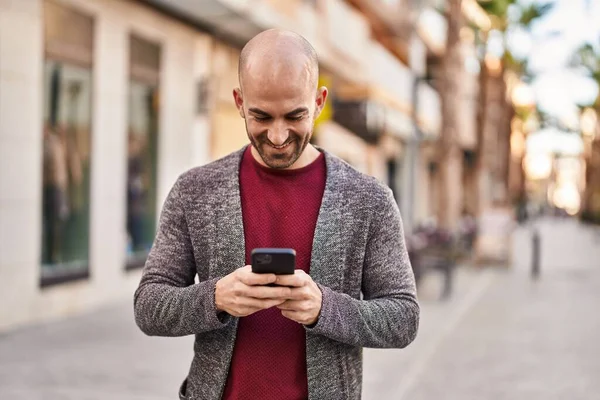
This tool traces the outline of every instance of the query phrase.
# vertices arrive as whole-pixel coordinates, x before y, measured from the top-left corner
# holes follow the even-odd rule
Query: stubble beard
[[[280,153],[272,147],[272,143],[267,139],[267,133],[262,133],[256,137],[250,134],[246,128],[248,137],[252,145],[257,151],[264,163],[269,167],[275,169],[285,169],[291,167],[300,157],[308,145],[313,132],[310,132],[303,137],[294,132],[290,132],[290,136],[286,142],[288,147],[285,152]]]

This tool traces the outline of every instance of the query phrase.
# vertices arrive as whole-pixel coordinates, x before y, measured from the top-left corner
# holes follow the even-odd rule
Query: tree
[[[595,111],[596,119],[596,127],[589,133],[592,135],[584,135],[583,139],[586,149],[585,159],[586,165],[586,169],[585,180],[586,184],[581,203],[581,216],[585,219],[591,219],[600,223],[600,139],[598,136],[600,132],[600,96],[600,90],[597,97],[591,104],[579,106],[583,110],[590,109]],[[570,65],[575,68],[583,70],[596,84],[598,88],[600,88],[600,55],[594,48],[592,44],[586,43],[577,50],[573,56]]]
[[[446,49],[442,63],[443,68],[440,83],[440,90],[442,109],[442,131],[438,149],[439,159],[439,167],[438,182],[441,195],[438,199],[438,221],[443,228],[451,228],[455,226],[461,215],[463,203],[462,194],[463,154],[460,146],[458,129],[459,103],[457,99],[460,72],[463,67],[460,32],[464,25],[462,9],[462,0],[447,0],[445,10],[447,25]],[[521,75],[526,73],[527,67],[526,60],[516,60],[507,49],[495,66],[482,58],[481,63],[477,169],[478,181],[478,208],[480,212],[491,203],[492,188],[503,182],[506,189],[508,178],[510,147],[510,123],[515,112],[506,100],[506,85],[504,73],[509,69]],[[551,8],[553,4],[534,4],[520,9],[519,20],[515,22],[509,19],[509,11],[515,7],[516,0],[482,0],[478,2],[489,15],[494,29],[502,34],[506,43],[506,33],[509,27],[517,25],[527,28],[537,19],[546,14]],[[487,54],[488,32],[480,32],[484,46],[483,53]]]
[[[480,62],[480,91],[478,119],[478,145],[477,170],[479,191],[478,196],[478,209],[480,213],[492,205],[509,205],[508,174],[510,162],[510,145],[511,123],[517,112],[507,98],[506,76],[508,71],[525,80],[531,79],[528,69],[527,59],[516,59],[507,47],[507,34],[512,29],[522,29],[529,32],[533,23],[548,13],[553,8],[553,3],[539,4],[535,3],[523,7],[518,5],[516,0],[479,0],[479,4],[488,14],[492,22],[492,30],[501,34],[504,51],[500,58],[488,57],[488,45],[490,38],[490,32],[480,32],[483,56]],[[517,193],[515,198],[521,198],[524,193]]]
[[[439,196],[438,217],[440,227],[451,228],[455,226],[460,216],[462,205],[461,191],[462,181],[462,153],[458,139],[458,103],[455,99],[459,83],[458,78],[463,65],[460,50],[460,30],[463,26],[462,5],[462,0],[448,0],[446,14],[448,24],[446,50],[443,61],[443,72],[441,82],[441,91],[442,130],[438,148],[440,159],[438,180],[441,196]]]

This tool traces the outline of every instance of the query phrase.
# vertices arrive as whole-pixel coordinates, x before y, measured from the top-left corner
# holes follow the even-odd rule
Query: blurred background
[[[133,323],[132,297],[153,238],[162,203],[179,173],[236,151],[248,141],[232,98],[240,49],[252,37],[266,28],[288,28],[308,38],[320,57],[320,83],[329,88],[330,98],[316,125],[312,142],[391,187],[402,213],[407,244],[418,283],[423,318],[418,339],[407,350],[365,350],[364,399],[600,399],[600,312],[600,92],[600,0],[0,0],[0,399],[173,399],[192,357],[192,338],[146,338]]]

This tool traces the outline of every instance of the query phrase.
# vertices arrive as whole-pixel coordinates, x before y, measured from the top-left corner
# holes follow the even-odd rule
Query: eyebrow
[[[308,112],[309,111],[307,107],[301,107],[297,108],[292,111],[285,114],[285,117],[292,117],[302,113]],[[271,117],[271,115],[264,111],[257,108],[250,108],[249,111],[260,116]]]

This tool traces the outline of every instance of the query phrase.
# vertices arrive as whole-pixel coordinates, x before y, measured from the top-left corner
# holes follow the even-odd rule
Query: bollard
[[[539,278],[540,272],[540,234],[538,229],[534,228],[532,235],[532,255],[531,276],[533,280]]]

